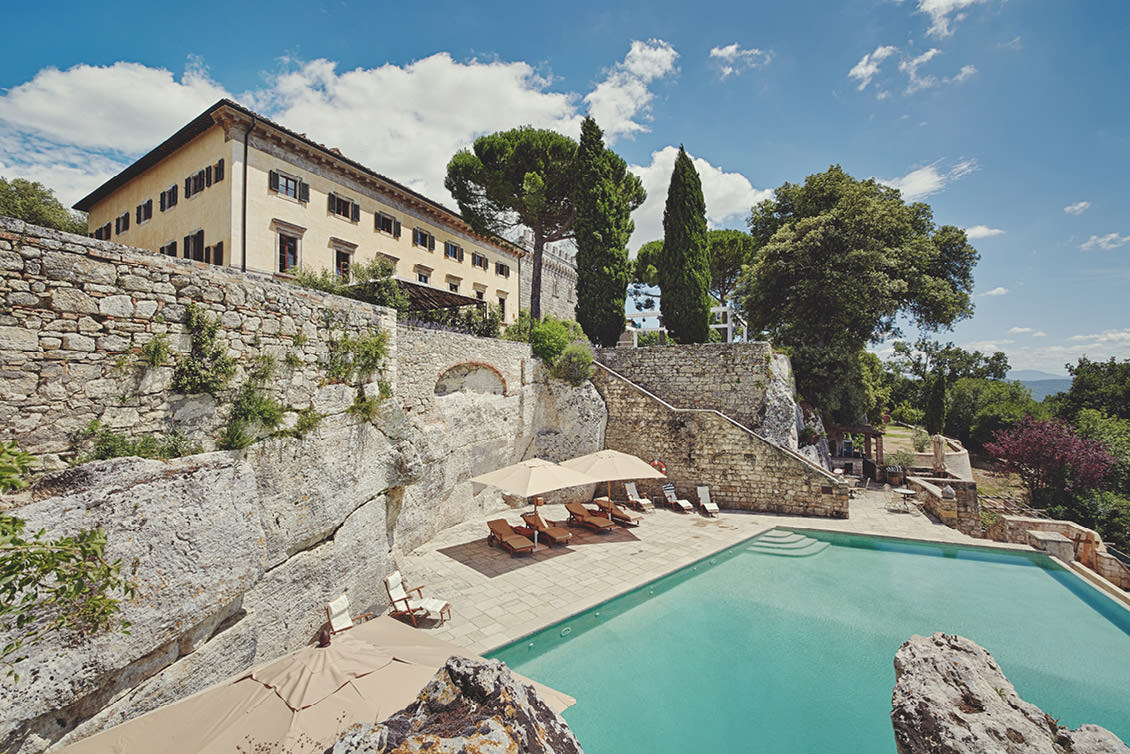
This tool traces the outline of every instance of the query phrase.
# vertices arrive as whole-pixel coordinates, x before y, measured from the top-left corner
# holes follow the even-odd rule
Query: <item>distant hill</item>
[[[1070,377],[1060,376],[1037,370],[1014,370],[1007,373],[1007,379],[1011,381],[1020,381],[1030,390],[1034,399],[1041,402],[1046,396],[1065,391],[1069,389],[1072,381]]]

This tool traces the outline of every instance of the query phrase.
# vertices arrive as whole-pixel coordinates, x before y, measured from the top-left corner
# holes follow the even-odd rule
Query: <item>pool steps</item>
[[[807,557],[819,554],[829,546],[828,542],[821,541],[792,531],[775,529],[767,532],[754,539],[747,547],[749,551],[780,556],[795,557]]]

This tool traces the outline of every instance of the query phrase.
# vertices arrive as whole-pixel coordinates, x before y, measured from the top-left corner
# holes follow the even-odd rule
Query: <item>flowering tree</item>
[[[1104,445],[1078,435],[1072,426],[1060,420],[1041,420],[1026,416],[1016,427],[996,433],[993,441],[985,445],[986,451],[1000,460],[1003,470],[1017,473],[1028,490],[1031,501],[1041,507],[1065,501],[1068,495],[1079,494],[1101,486],[1114,461]]]

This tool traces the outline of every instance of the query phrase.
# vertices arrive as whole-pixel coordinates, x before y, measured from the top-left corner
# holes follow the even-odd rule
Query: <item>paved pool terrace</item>
[[[716,519],[697,513],[685,514],[661,508],[645,515],[639,527],[617,527],[608,535],[577,527],[569,545],[543,548],[532,554],[513,557],[505,550],[487,545],[487,520],[504,517],[514,525],[521,524],[519,514],[528,508],[492,513],[447,529],[403,559],[400,566],[408,585],[425,584],[424,595],[444,598],[451,603],[451,619],[441,625],[431,620],[421,622],[421,629],[481,654],[561,620],[774,527],[794,527],[963,544],[987,544],[934,521],[916,509],[908,513],[888,511],[893,492],[870,489],[851,501],[849,519],[833,519],[723,510]],[[568,516],[562,505],[549,505],[539,508],[547,522],[563,522]]]

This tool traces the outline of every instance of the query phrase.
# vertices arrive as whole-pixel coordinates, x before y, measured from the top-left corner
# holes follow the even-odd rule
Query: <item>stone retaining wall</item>
[[[988,529],[987,537],[995,541],[1029,545],[1029,531],[1057,533],[1072,541],[1076,560],[1122,589],[1130,591],[1130,569],[1108,553],[1099,534],[1072,521],[1003,515],[998,517]]]
[[[919,500],[923,502],[923,507],[932,515],[943,523],[968,535],[976,537],[983,537],[984,533],[980,517],[980,506],[975,482],[954,479],[917,476],[909,476],[906,481],[907,486],[920,492]],[[942,488],[948,485],[955,491],[955,497],[947,498],[942,495]]]
[[[13,439],[51,466],[58,466],[73,453],[71,435],[96,419],[109,428],[139,435],[181,430],[211,449],[237,388],[262,355],[274,358],[275,368],[266,390],[293,410],[311,406],[325,414],[341,407],[343,385],[328,385],[324,365],[331,339],[381,330],[388,334],[388,355],[374,380],[384,379],[396,390],[397,335],[393,310],[291,285],[265,276],[175,258],[0,218],[0,427],[0,439]],[[187,304],[195,304],[221,323],[217,338],[238,366],[230,388],[214,396],[171,393],[175,362],[189,357],[191,341],[184,324]],[[166,338],[172,354],[167,364],[154,367],[144,363],[140,350],[157,335]]]
[[[802,456],[767,441],[716,412],[675,408],[598,365],[592,378],[609,411],[604,446],[649,460],[658,459],[665,463],[668,477],[681,497],[697,502],[697,485],[709,485],[712,500],[722,508],[841,518],[848,517],[848,486]],[[658,481],[642,480],[636,484],[640,493],[662,499]]]
[[[767,388],[772,380],[773,351],[770,344],[765,342],[746,343],[717,343],[597,350],[596,359],[627,379],[678,408],[716,410],[751,428],[759,426],[765,417]]]

